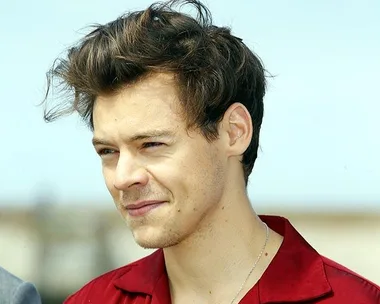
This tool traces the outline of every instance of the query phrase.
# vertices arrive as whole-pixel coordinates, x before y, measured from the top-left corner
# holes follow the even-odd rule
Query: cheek
[[[202,199],[208,200],[210,204],[213,204],[219,200],[224,186],[224,168],[223,164],[218,157],[218,153],[210,149],[210,153],[204,153],[202,158],[201,156],[197,165],[198,170],[194,175],[197,180],[194,181],[198,188],[196,190],[201,198]]]
[[[219,159],[217,153],[211,149],[203,150],[199,149],[197,154],[186,162],[183,167],[183,171],[181,175],[183,185],[185,188],[188,199],[189,197],[197,210],[208,209],[217,203],[220,199],[223,191],[224,181],[224,170],[223,165]],[[205,151],[202,153],[198,153],[201,151]]]
[[[114,171],[108,168],[104,167],[102,169],[103,176],[106,186],[112,197],[116,198],[116,197],[118,193],[117,189],[115,189],[114,184]]]

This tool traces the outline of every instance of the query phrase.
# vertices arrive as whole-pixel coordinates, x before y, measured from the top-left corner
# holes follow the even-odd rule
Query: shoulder
[[[0,267],[0,281],[1,283],[0,287],[7,287],[8,289],[20,285],[22,282],[22,280],[17,277],[6,270],[4,268]]]
[[[33,304],[40,304],[41,302],[40,296],[37,291],[36,287],[32,284],[28,282],[25,282],[4,269],[0,267],[0,300],[6,300],[11,302],[9,303],[20,304],[24,304],[28,303]]]
[[[333,291],[333,298],[340,302],[331,302],[334,303],[339,303],[376,304],[380,303],[380,287],[374,283],[368,280],[351,270],[325,257],[322,257],[325,267],[326,275]]]
[[[17,288],[13,296],[13,302],[11,303],[18,304],[39,304],[41,303],[41,299],[39,294],[35,286],[32,284],[28,282],[22,282]]]

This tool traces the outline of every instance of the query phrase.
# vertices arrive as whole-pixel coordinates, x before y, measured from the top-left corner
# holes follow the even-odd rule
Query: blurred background
[[[299,0],[233,1],[207,0],[208,5],[213,14],[215,24],[231,26],[234,35],[239,37],[261,57],[266,67],[275,77],[269,81],[259,157],[251,176],[248,190],[254,207],[260,214],[280,214],[288,217],[295,226],[319,252],[343,264],[376,283],[380,284],[380,154],[380,95],[379,91],[380,49],[380,2],[376,0],[303,1]],[[86,0],[26,1],[16,0],[2,3],[0,14],[0,63],[1,71],[0,94],[0,130],[1,134],[0,167],[0,265],[24,279],[34,282],[43,296],[43,303],[62,303],[63,299],[94,277],[150,253],[136,246],[130,233],[115,209],[103,183],[100,163],[91,145],[91,134],[75,115],[50,124],[43,123],[41,103],[46,89],[45,74],[57,56],[64,55],[66,49],[88,32],[87,25],[111,21],[126,11],[145,8],[152,2],[145,0],[115,1]]]

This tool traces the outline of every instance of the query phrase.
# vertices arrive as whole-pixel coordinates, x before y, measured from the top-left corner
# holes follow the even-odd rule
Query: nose
[[[114,181],[114,186],[117,190],[124,191],[129,189],[132,187],[143,187],[148,183],[149,177],[145,167],[141,164],[139,162],[136,158],[131,155],[124,154],[120,154],[116,168],[115,176]]]

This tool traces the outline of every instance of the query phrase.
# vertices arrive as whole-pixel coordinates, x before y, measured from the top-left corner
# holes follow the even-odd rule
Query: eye
[[[144,149],[149,148],[157,147],[165,144],[158,142],[147,142],[142,144],[142,148],[146,148]]]
[[[106,148],[104,148],[97,151],[97,153],[101,156],[112,154],[116,152],[115,150]]]

